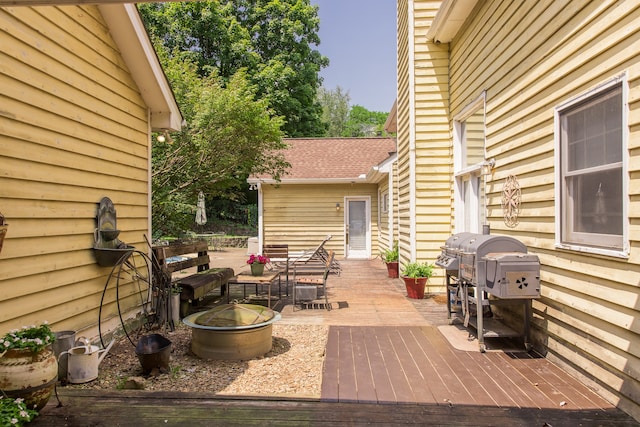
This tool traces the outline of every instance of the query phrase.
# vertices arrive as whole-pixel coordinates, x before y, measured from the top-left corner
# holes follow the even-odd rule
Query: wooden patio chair
[[[288,285],[289,281],[289,248],[288,244],[264,244],[262,254],[270,259],[270,262],[267,264],[267,268],[272,271],[279,271],[280,273],[285,275],[286,281],[286,294],[289,295],[289,289]]]
[[[331,305],[328,300],[327,286],[327,282],[331,269],[335,254],[333,251],[329,251],[322,276],[296,276],[294,273],[293,300],[293,307],[295,308],[296,304],[313,304],[318,298],[317,293],[320,289],[323,293],[325,304],[325,309],[329,311],[332,309]]]

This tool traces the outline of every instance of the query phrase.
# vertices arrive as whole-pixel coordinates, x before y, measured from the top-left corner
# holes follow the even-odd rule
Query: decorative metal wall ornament
[[[502,200],[502,206],[504,221],[507,226],[512,228],[517,226],[518,222],[518,217],[520,213],[521,196],[521,192],[519,184],[515,175],[509,175],[506,179],[503,189]]]

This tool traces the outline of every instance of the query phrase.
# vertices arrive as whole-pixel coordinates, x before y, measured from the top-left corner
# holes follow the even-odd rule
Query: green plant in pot
[[[388,277],[393,278],[399,277],[399,256],[398,243],[394,242],[393,248],[383,250],[381,253],[381,257],[386,264],[388,272]]]
[[[405,283],[408,297],[416,299],[423,299],[426,285],[428,280],[433,274],[434,265],[427,263],[410,262],[403,267],[402,274],[402,278]]]

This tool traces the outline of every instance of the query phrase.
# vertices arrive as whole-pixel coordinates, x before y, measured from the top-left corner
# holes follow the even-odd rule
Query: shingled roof
[[[282,183],[298,181],[303,182],[360,181],[376,167],[386,160],[396,152],[396,143],[395,138],[378,138],[290,138],[283,141],[290,146],[285,151],[286,160],[292,165],[287,174],[282,177]],[[267,182],[271,181],[262,176],[258,181]]]

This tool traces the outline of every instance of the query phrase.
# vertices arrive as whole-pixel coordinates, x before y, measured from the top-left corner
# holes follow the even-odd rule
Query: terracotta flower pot
[[[425,277],[417,278],[402,277],[406,287],[407,293],[407,297],[415,299],[422,299],[424,298],[426,283],[427,285],[428,278]]]
[[[398,278],[399,276],[399,262],[386,262],[386,264],[388,272],[388,277],[391,278]]]

